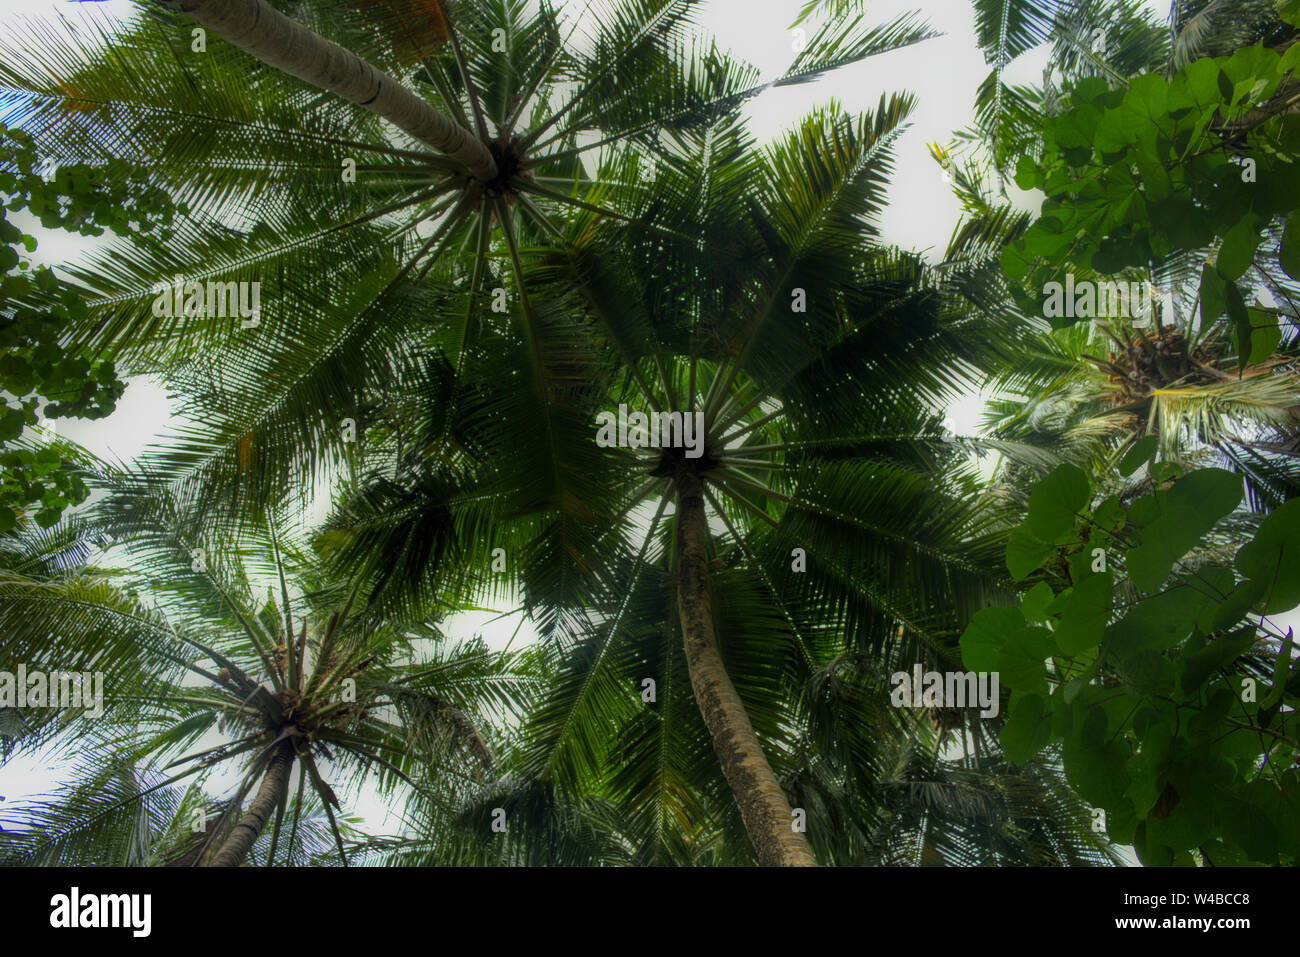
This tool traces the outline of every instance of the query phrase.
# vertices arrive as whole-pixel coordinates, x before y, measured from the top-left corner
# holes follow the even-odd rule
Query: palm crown
[[[349,6],[288,5],[289,20],[250,40],[248,21],[265,3],[173,3],[230,41],[193,58],[177,48],[187,20],[153,8],[103,49],[46,33],[36,55],[7,49],[0,78],[16,116],[55,157],[145,163],[191,212],[172,244],[122,248],[73,273],[91,308],[71,336],[137,371],[159,372],[188,402],[194,424],[184,441],[147,456],[148,485],[113,496],[96,521],[174,563],[187,554],[144,529],[145,501],[164,501],[189,538],[226,553],[233,538],[261,528],[281,598],[257,612],[212,575],[225,637],[183,641],[219,666],[215,673],[131,633],[116,646],[151,654],[157,702],[174,705],[181,666],[213,684],[191,707],[235,710],[251,723],[227,752],[247,759],[239,791],[195,861],[241,860],[274,810],[278,835],[293,764],[312,782],[340,853],[346,851],[318,756],[324,749],[405,787],[420,815],[441,814],[464,793],[413,768],[441,736],[401,742],[414,726],[480,742],[472,708],[412,680],[441,670],[384,658],[410,642],[399,622],[425,623],[431,600],[450,608],[517,592],[548,640],[551,685],[524,722],[509,770],[474,806],[488,811],[495,794],[522,823],[539,809],[568,844],[637,860],[746,859],[741,833],[763,863],[892,858],[888,790],[869,785],[891,748],[853,727],[874,687],[864,670],[918,659],[952,661],[959,628],[999,587],[998,506],[974,496],[939,435],[937,407],[973,374],[1006,354],[1005,328],[967,311],[968,288],[875,241],[872,222],[909,96],[892,96],[856,120],[827,108],[761,153],[736,117],[739,106],[766,87],[749,67],[684,37],[690,2],[624,2],[584,44],[562,36],[553,11],[516,4],[412,4],[440,16],[413,30],[408,19],[358,18]],[[344,491],[316,549],[328,586],[308,612],[293,609],[267,508],[306,503],[322,473]],[[141,314],[175,275],[263,283],[260,323],[243,331],[223,317]],[[878,28],[826,26],[774,84],[794,83],[931,34],[913,17]],[[703,454],[601,447],[593,422],[619,406],[702,417]],[[283,61],[286,36],[311,45],[327,35],[374,71],[351,85]],[[1081,860],[1094,853],[1046,769],[1021,792]],[[932,853],[972,860],[970,805]],[[837,844],[850,796],[869,794],[883,811]],[[913,763],[954,809],[961,786],[930,757]],[[914,722],[876,713],[868,725],[904,740],[928,737]],[[367,109],[350,109],[274,69],[255,69],[240,48]],[[41,653],[41,629],[75,627],[70,616],[33,627],[14,652]],[[659,686],[654,709],[637,692],[648,677]],[[357,682],[358,703],[337,699],[344,679]],[[47,586],[15,577],[15,596]],[[812,815],[811,844],[791,817]]]

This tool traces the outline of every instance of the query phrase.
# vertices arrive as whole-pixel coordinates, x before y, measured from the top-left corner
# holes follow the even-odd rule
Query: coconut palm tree
[[[5,568],[0,573],[0,617],[7,634],[0,671],[102,672],[102,714],[65,707],[26,712],[14,750],[42,749],[56,761],[75,754],[75,783],[22,817],[6,852],[22,862],[113,862],[121,852],[132,862],[234,866],[246,860],[260,839],[268,862],[317,857],[321,812],[335,853],[347,865],[340,797],[364,781],[385,794],[409,790],[439,792],[449,776],[472,782],[492,766],[491,727],[522,705],[532,679],[520,659],[492,655],[480,642],[449,642],[424,618],[375,617],[357,586],[323,578],[298,546],[278,534],[273,520],[260,530],[230,526],[225,540],[197,543],[193,524],[152,476],[105,473],[98,478],[115,489],[86,516],[48,533],[27,528],[7,541]],[[188,825],[209,802],[198,792],[177,792],[180,782],[205,782],[224,771],[235,774],[236,788],[197,829]],[[107,535],[126,568],[97,567],[87,562]],[[314,802],[303,799],[309,781]],[[265,585],[265,602],[254,596]]]
[[[963,138],[987,148],[998,172],[1003,175],[1022,155],[1036,155],[1040,116],[1059,111],[1068,87],[1084,77],[1098,76],[1115,87],[1146,71],[1170,75],[1198,57],[1226,55],[1257,42],[1281,49],[1293,42],[1295,30],[1281,20],[1274,0],[1172,0],[1165,23],[1141,0],[976,0],[974,6],[976,37],[992,70],[976,92],[975,125]],[[1008,66],[1019,57],[1046,44],[1049,51],[1042,84],[1009,84],[1003,79]]]
[[[489,183],[499,175],[498,165],[487,145],[403,86],[397,79],[379,70],[354,53],[328,41],[261,0],[168,0],[168,4],[214,32],[233,45],[272,67],[339,96],[370,111],[461,164],[480,183]],[[427,5],[427,12],[440,34],[448,29],[437,2]]]
[[[401,609],[419,609],[433,595],[461,604],[476,577],[507,594],[518,590],[561,664],[545,702],[528,720],[512,809],[578,808],[547,833],[586,848],[612,808],[633,808],[637,860],[747,860],[751,850],[707,846],[725,819],[762,863],[805,864],[837,853],[824,837],[833,815],[790,802],[805,762],[825,761],[848,731],[814,719],[809,681],[840,654],[865,650],[883,661],[955,661],[955,639],[970,612],[997,593],[997,546],[983,534],[997,511],[971,497],[971,477],[933,469],[956,458],[936,428],[941,402],[1006,345],[995,325],[964,314],[955,292],[913,256],[876,246],[871,222],[909,97],[892,97],[858,120],[823,110],[762,155],[735,121],[736,108],[769,84],[715,50],[676,43],[690,4],[624,2],[585,50],[562,44],[553,16],[508,3],[440,8],[452,49],[426,57],[429,35],[355,17],[348,5],[295,5],[295,17],[413,87],[445,117],[463,119],[498,165],[496,180],[479,179],[471,164],[394,136],[377,113],[347,109],[271,69],[247,74],[247,54],[214,41],[202,57],[183,52],[189,21],[162,14],[115,38],[111,53],[47,33],[3,59],[9,104],[53,155],[122,156],[149,163],[194,213],[174,245],[103,260],[76,274],[92,303],[78,336],[137,371],[158,371],[191,402],[188,441],[149,457],[193,540],[218,535],[235,514],[254,518],[281,497],[304,502],[324,464],[351,464],[350,493],[317,548],[362,583],[366,621],[386,636]],[[175,274],[264,281],[263,312],[251,335],[225,317],[140,314]],[[279,730],[240,784],[266,793],[245,827],[228,812],[218,853],[246,853],[298,755],[283,715],[256,693],[242,704]],[[622,403],[642,412],[702,416],[703,453],[598,446],[592,419]],[[927,33],[907,18],[876,30],[828,25],[775,83],[795,83]],[[311,647],[287,628],[284,666],[235,621],[245,675],[289,686],[290,646]],[[367,72],[380,99],[418,131],[437,127],[385,79]],[[470,572],[450,590],[432,573],[450,553]],[[419,801],[446,802],[434,783],[399,779]],[[640,681],[658,675],[659,712],[641,708]],[[572,800],[593,779],[613,797]],[[501,548],[507,571],[493,578],[485,570]],[[410,772],[373,740],[366,752]],[[354,159],[357,183],[339,176]]]
[[[104,867],[183,866],[190,865],[206,838],[194,823],[219,819],[226,807],[207,795],[199,785],[167,785],[160,776],[141,775],[121,766],[117,757],[91,752],[76,767],[76,779],[56,786],[53,793],[27,802],[15,802],[7,808],[7,830],[0,832],[0,865]],[[267,829],[254,844],[247,859],[285,865],[328,864],[338,860],[332,829],[321,805],[307,793],[303,810],[291,799],[284,814],[298,823],[291,842],[282,843],[271,858],[273,833]],[[335,823],[346,839],[356,832],[349,822],[340,816]]]
[[[579,218],[551,244],[512,249],[538,325],[552,345],[544,354],[570,460],[557,463],[542,414],[520,399],[516,381],[500,381],[501,351],[484,351],[425,391],[424,424],[411,427],[411,470],[430,491],[376,484],[357,496],[363,508],[335,519],[330,540],[335,549],[355,533],[354,564],[384,540],[388,580],[420,581],[419,548],[404,548],[402,529],[439,516],[444,527],[473,527],[511,559],[506,574],[561,655],[554,689],[528,723],[516,781],[519,808],[564,807],[602,781],[639,819],[639,856],[691,860],[692,833],[711,834],[701,794],[724,795],[761,864],[807,864],[815,857],[783,785],[797,765],[792,729],[806,725],[807,683],[816,670],[847,650],[872,650],[883,661],[956,661],[952,641],[965,618],[997,592],[1000,556],[983,531],[999,516],[970,495],[970,481],[934,467],[960,458],[937,428],[943,400],[1008,347],[995,324],[961,312],[956,291],[913,256],[877,245],[872,224],[890,165],[890,147],[913,102],[895,95],[856,119],[832,108],[815,114],[757,156],[742,125],[723,119],[683,142],[675,167],[663,167],[633,219],[660,227],[619,226],[597,233]],[[642,415],[700,416],[698,456],[680,447],[602,448],[595,423],[621,404]],[[437,475],[474,462],[486,487],[514,488],[542,507],[481,519],[481,501],[441,494]],[[555,497],[552,475],[573,470],[580,461],[582,497]],[[654,709],[641,696],[646,678],[656,682]]]
[[[1029,341],[1025,363],[992,380],[1003,395],[991,402],[986,423],[992,436],[1055,449],[1062,456],[1107,470],[1144,435],[1157,436],[1164,460],[1220,464],[1243,474],[1253,506],[1269,509],[1300,492],[1300,464],[1296,464],[1300,386],[1294,370],[1294,333],[1264,362],[1246,366],[1239,378],[1232,333],[1219,322],[1204,330],[1179,321],[1137,331],[1120,322],[1093,329],[1082,327],[1067,334],[1043,334]]]
[[[1013,769],[999,756],[997,740],[977,718],[966,722],[960,709],[938,714],[890,706],[886,673],[895,664],[873,651],[839,654],[813,673],[797,706],[762,667],[762,655],[779,656],[783,640],[752,593],[757,589],[730,568],[716,576],[728,623],[739,621],[745,630],[725,635],[742,652],[728,657],[766,744],[782,738],[787,747],[780,785],[806,819],[808,839],[820,863],[844,865],[1102,865],[1115,862],[1114,851],[1092,833],[1090,810],[1066,787],[1058,765],[1044,758]],[[584,705],[571,719],[583,723],[604,715],[616,728],[575,731],[596,749],[582,767],[558,761],[552,778],[537,777],[538,724],[501,749],[503,774],[473,797],[459,817],[461,829],[433,826],[443,811],[412,806],[410,834],[368,842],[357,854],[386,863],[537,866],[748,865],[756,858],[695,703],[673,603],[673,577],[664,554],[646,576],[656,583],[634,596],[620,626],[627,636],[606,649],[613,682],[583,664],[605,636],[554,656],[560,679],[547,709],[571,709],[574,683],[593,681],[600,708]],[[644,701],[644,674],[657,676],[655,701]],[[964,723],[960,754],[952,753]]]
[[[998,260],[1003,247],[1021,237],[1034,217],[997,196],[991,165],[933,146],[932,151],[966,210],[945,252],[945,268],[973,307],[1005,320],[1015,315],[1028,331],[1015,361],[991,375],[982,386],[990,394],[980,443],[1006,454],[1012,488],[1037,471],[1067,460],[1087,465],[1097,475],[1107,474],[1140,437],[1157,435],[1163,458],[1173,461],[1213,461],[1242,473],[1255,506],[1273,507],[1294,494],[1300,471],[1295,464],[1299,386],[1294,365],[1297,336],[1294,302],[1300,290],[1278,265],[1279,229],[1273,229],[1261,245],[1253,273],[1258,279],[1257,292],[1277,303],[1281,337],[1271,355],[1241,362],[1237,333],[1226,316],[1203,322],[1195,295],[1204,256],[1200,250],[1165,257],[1149,276],[1170,296],[1152,304],[1150,315],[1119,315],[1103,321],[1050,331],[1041,318],[1020,313]],[[1144,283],[1148,277],[1135,272],[1117,278]],[[1078,279],[1093,278],[1080,269]]]
[[[1115,862],[1114,851],[1092,833],[1090,810],[1066,787],[1059,768],[1044,758],[1013,769],[998,754],[996,739],[972,719],[960,756],[951,753],[955,730],[960,733],[961,711],[939,716],[891,707],[878,653],[839,655],[813,675],[800,710],[750,697],[760,727],[768,723],[763,714],[778,708],[794,724],[788,736],[792,760],[780,780],[792,803],[806,815],[808,837],[820,863],[844,865],[1102,865]],[[528,736],[503,752],[504,775],[477,795],[462,813],[463,829],[417,825],[408,836],[375,840],[365,848],[370,860],[410,864],[635,865],[746,865],[755,861],[742,821],[714,759],[707,730],[692,700],[680,637],[673,626],[671,576],[665,569],[653,603],[643,609],[660,620],[626,621],[634,640],[611,650],[624,687],[642,690],[638,675],[659,675],[657,701],[627,707],[623,725],[599,751],[599,763],[569,786],[532,777]],[[760,670],[741,661],[739,678],[752,688],[763,679]],[[504,814],[505,830],[492,829],[493,813]],[[573,678],[591,673],[560,661]],[[734,594],[734,581],[721,586]]]
[[[69,332],[69,344],[115,360],[127,374],[158,374],[184,403],[183,414],[203,424],[156,464],[177,483],[196,487],[194,508],[243,506],[249,518],[288,487],[304,506],[322,470],[346,465],[352,435],[371,426],[376,395],[402,379],[412,352],[425,347],[432,319],[460,330],[453,365],[500,297],[521,295],[508,247],[505,210],[519,218],[516,235],[546,233],[567,216],[591,213],[616,221],[642,192],[641,170],[671,148],[673,138],[719,114],[733,114],[764,89],[814,80],[826,72],[933,35],[916,17],[820,30],[781,75],[764,82],[753,68],[688,35],[694,4],[686,0],[627,0],[565,24],[551,7],[499,0],[483,4],[420,2],[375,6],[360,0],[343,4],[293,3],[282,17],[265,4],[183,4],[188,14],[215,18],[203,51],[195,52],[190,16],[150,6],[120,28],[70,31],[46,23],[12,33],[0,57],[0,100],[8,120],[30,131],[45,156],[99,163],[115,157],[140,167],[184,204],[189,218],[169,241],[142,250],[108,247],[84,269],[69,269],[89,305],[84,321]],[[195,316],[153,306],[178,276],[181,282],[260,282],[259,317]],[[374,90],[343,84],[398,125],[276,67],[291,48],[307,78],[368,76]],[[253,44],[281,43],[261,61],[222,39],[222,30]],[[410,133],[448,127],[450,155]],[[465,295],[450,314],[426,278]],[[498,174],[488,178],[482,150],[492,155]]]
[[[1262,302],[1276,308],[1281,336],[1270,356],[1244,356],[1233,326],[1223,315],[1203,322],[1194,293],[1204,263],[1212,260],[1213,250],[1178,250],[1151,263],[1149,271],[1110,277],[1152,284],[1170,294],[1154,311],[1154,323],[1117,317],[1087,329],[1046,332],[1043,322],[1025,316],[1027,352],[985,384],[996,394],[987,423],[991,434],[1019,453],[1032,445],[1107,470],[1143,435],[1157,435],[1164,459],[1213,459],[1244,474],[1255,506],[1272,507],[1296,492],[1295,453],[1300,382],[1295,376],[1297,287],[1279,264],[1281,225],[1275,223],[1264,237],[1248,278]],[[968,214],[955,232],[947,257],[978,279],[981,309],[1011,298],[996,261],[1002,247],[1022,236],[1032,218],[997,192],[1001,167],[1022,155],[1034,155],[1044,114],[1062,109],[1062,86],[1099,75],[1116,86],[1148,70],[1172,73],[1196,57],[1225,55],[1258,41],[1282,49],[1294,42],[1296,30],[1280,20],[1272,4],[1173,3],[1167,30],[1148,11],[1125,2],[1034,2],[977,5],[977,27],[996,76],[1010,59],[1041,43],[1051,43],[1050,66],[1042,88],[1029,90],[1018,114],[1012,90],[998,84],[1000,99],[982,88],[976,126],[965,139],[985,146],[984,159],[933,149]],[[1095,278],[1075,267],[1076,280]]]

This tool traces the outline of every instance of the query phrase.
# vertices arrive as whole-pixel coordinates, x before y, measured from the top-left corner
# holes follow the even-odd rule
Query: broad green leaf
[[[1145,867],[1167,867],[1174,864],[1174,850],[1153,835],[1147,821],[1139,821],[1134,832],[1133,843],[1134,851],[1140,863]]]
[[[1005,275],[1010,279],[1017,282],[1023,279],[1030,267],[1032,259],[1024,250],[1022,244],[1018,243],[1005,245],[1000,255],[1000,264]]]
[[[1037,185],[1038,165],[1031,156],[1021,156],[1018,160],[1014,177],[1017,184],[1022,190],[1031,190]]]
[[[973,617],[959,641],[964,666],[969,670],[979,672],[992,672],[998,670],[999,656],[1007,635],[1025,628],[1024,616],[1019,609],[1007,607],[993,607],[980,610]]]
[[[1015,764],[1022,764],[1048,744],[1051,734],[1051,717],[1044,712],[1044,699],[1038,694],[1017,694],[1013,696],[1009,716],[1000,733],[1000,742],[1006,758]]]
[[[1241,476],[1221,469],[1200,469],[1192,472],[1175,482],[1169,490],[1153,492],[1155,518],[1142,529],[1140,543],[1128,552],[1128,570],[1133,583],[1145,592],[1155,589],[1167,578],[1175,562],[1188,552],[1217,522],[1240,504],[1243,494]]]
[[[38,476],[46,475],[59,467],[62,461],[61,456],[51,448],[42,448],[35,454],[31,468],[33,473]]]
[[[1101,642],[1109,618],[1112,604],[1113,586],[1110,572],[1088,575],[1056,602],[1053,611],[1059,616],[1054,626],[1054,640],[1061,653],[1072,656]]]
[[[1130,783],[1126,765],[1129,756],[1126,747],[1119,739],[1101,747],[1093,747],[1067,742],[1062,751],[1062,757],[1068,781],[1084,800],[1095,806],[1109,809],[1125,802],[1124,794]]]
[[[1088,506],[1090,487],[1086,474],[1075,465],[1066,463],[1060,466],[1047,476],[1035,483],[1029,502],[1029,513],[1023,527],[1040,541],[1056,544],[1068,542],[1074,535],[1078,513]]]
[[[1254,861],[1267,864],[1277,863],[1277,828],[1260,807],[1242,797],[1237,790],[1220,789],[1216,793],[1216,814],[1221,823],[1224,838],[1238,845]]]
[[[1300,604],[1300,499],[1292,499],[1271,513],[1262,523],[1253,540],[1239,550],[1236,557],[1236,566],[1242,574],[1263,588],[1263,610],[1269,614],[1284,612]]]
[[[1039,582],[1022,596],[1021,609],[1026,619],[1032,621],[1047,621],[1047,608],[1055,600],[1055,595],[1051,587],[1043,582]]]
[[[1279,67],[1281,72],[1290,72],[1295,70],[1300,63],[1300,45],[1293,44],[1288,48],[1281,61]]]
[[[1001,683],[1014,690],[1046,695],[1048,691],[1046,661],[1053,651],[1051,634],[1043,627],[1025,627],[1008,633],[1004,638],[995,670],[999,672]]]
[[[1194,714],[1186,723],[1186,739],[1198,745],[1212,743],[1214,739],[1221,736],[1223,732],[1222,722],[1232,709],[1235,701],[1232,691],[1220,684],[1209,696],[1207,702],[1201,711]]]
[[[1095,525],[1103,529],[1110,531],[1118,530],[1125,522],[1125,511],[1117,495],[1110,495],[1093,510],[1093,520]]]
[[[1030,534],[1022,526],[1013,530],[1008,538],[1007,553],[1007,566],[1014,580],[1020,581],[1041,567],[1054,550],[1052,545],[1040,541]]]
[[[1291,278],[1300,280],[1300,225],[1296,225],[1300,220],[1297,213],[1293,212],[1287,219],[1284,233],[1280,246],[1279,260],[1283,269]],[[1296,52],[1300,58],[1300,44],[1296,44],[1291,48],[1291,52]]]
[[[1162,592],[1135,604],[1121,620],[1107,629],[1109,646],[1118,656],[1137,650],[1158,650],[1171,647],[1183,641],[1191,631],[1203,601],[1203,595],[1199,588],[1185,583],[1179,583]]]
[[[1134,78],[1130,81],[1122,102],[1122,108],[1150,121],[1158,120],[1165,115],[1169,83],[1164,76],[1154,73],[1149,73]]]
[[[1248,362],[1252,346],[1252,328],[1249,310],[1239,289],[1234,282],[1228,280],[1225,284],[1225,296],[1226,310],[1234,329],[1238,360],[1238,369],[1244,369]]]
[[[1261,240],[1259,229],[1259,217],[1255,214],[1247,211],[1225,236],[1216,261],[1216,268],[1225,279],[1234,280],[1242,276],[1251,265],[1255,251]]]
[[[1107,809],[1105,822],[1107,835],[1111,841],[1117,844],[1130,845],[1134,842],[1136,828],[1139,822],[1130,802],[1125,801],[1121,805]]]
[[[1271,708],[1280,701],[1283,695],[1292,666],[1293,660],[1294,636],[1289,632],[1280,647],[1275,663],[1272,688],[1268,695],[1260,702],[1261,709],[1267,709]]]
[[[1276,313],[1270,310],[1249,306],[1248,312],[1251,329],[1250,348],[1248,361],[1252,366],[1263,362],[1273,355],[1281,340],[1281,331]]]
[[[1226,295],[1225,282],[1215,269],[1207,264],[1202,268],[1202,278],[1199,290],[1199,294],[1202,323],[1207,326],[1217,322],[1226,310]]]
[[[1127,768],[1131,781],[1124,795],[1131,800],[1138,817],[1144,818],[1157,801],[1164,790],[1168,779],[1170,761],[1173,745],[1173,736],[1170,729],[1161,722],[1151,727],[1141,742],[1141,751],[1129,759]]]
[[[1136,695],[1144,697],[1153,696],[1165,696],[1173,689],[1175,677],[1174,665],[1166,656],[1157,651],[1139,650],[1119,659],[1119,675],[1123,683]]]
[[[1254,645],[1256,638],[1256,627],[1252,625],[1225,636],[1214,639],[1191,653],[1180,658],[1179,664],[1182,672],[1180,684],[1184,694],[1191,695],[1217,671],[1229,665]]]
[[[1119,465],[1119,472],[1125,476],[1130,476],[1149,460],[1154,455],[1158,445],[1158,435],[1148,435],[1137,440],[1132,447],[1124,456]]]

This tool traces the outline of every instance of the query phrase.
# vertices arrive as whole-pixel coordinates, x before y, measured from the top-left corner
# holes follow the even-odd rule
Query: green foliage
[[[1282,638],[1272,628],[1268,617],[1300,606],[1300,561],[1289,546],[1300,540],[1300,502],[1292,501],[1270,514],[1230,561],[1209,562],[1193,550],[1242,502],[1241,477],[1219,469],[1182,470],[1159,463],[1149,466],[1150,491],[1129,501],[1113,495],[1093,503],[1092,483],[1073,465],[1063,465],[1034,485],[1028,516],[1012,535],[1007,561],[1018,578],[1034,582],[1022,596],[1021,608],[993,607],[978,613],[960,640],[964,663],[971,670],[997,670],[1013,694],[1000,740],[1009,758],[1024,762],[1045,748],[1059,746],[1068,780],[1082,798],[1105,811],[1109,836],[1117,843],[1132,843],[1144,864],[1187,862],[1192,850],[1213,863],[1295,863],[1300,852],[1300,771],[1297,767],[1300,690],[1290,634]],[[1136,470],[1152,449],[1146,445],[1124,464]],[[1034,543],[1043,558],[1030,568],[1025,543]]]
[[[1069,109],[1043,122],[1043,158],[1021,157],[1015,176],[1018,186],[1046,192],[1041,215],[1021,238],[1005,246],[1001,261],[1006,276],[1029,287],[1021,305],[1042,314],[1047,282],[1061,281],[1067,271],[1079,276],[1145,275],[1150,267],[1181,251],[1213,247],[1217,250],[1203,269],[1199,294],[1203,319],[1210,325],[1226,315],[1235,336],[1239,368],[1268,358],[1280,339],[1276,310],[1246,305],[1254,276],[1277,260],[1289,276],[1297,267],[1297,239],[1287,228],[1276,253],[1270,239],[1300,204],[1300,180],[1294,163],[1300,152],[1300,120],[1287,111],[1294,86],[1291,71],[1300,55],[1294,45],[1284,56],[1258,42],[1223,57],[1197,59],[1169,77],[1147,72],[1115,89],[1099,78],[1081,79],[1069,94]],[[1073,324],[1074,316],[1051,316],[1057,327]]]
[[[156,766],[195,743],[201,723],[250,730],[224,713],[286,721],[277,700],[252,690],[268,681],[330,720],[300,756],[341,859],[349,858],[315,754],[328,756],[333,787],[377,779],[383,794],[402,795],[416,834],[365,849],[422,863],[747,863],[754,859],[691,689],[671,578],[673,491],[651,457],[592,445],[592,417],[618,403],[701,410],[716,459],[706,487],[712,525],[710,588],[728,671],[791,803],[806,810],[817,858],[833,863],[1102,863],[1110,860],[1052,757],[1039,757],[1053,588],[1042,582],[1033,619],[1007,608],[1013,641],[989,628],[986,655],[1032,703],[1015,710],[1023,738],[1005,745],[1023,766],[1009,769],[981,721],[962,724],[963,762],[939,754],[947,731],[884,703],[878,676],[924,655],[947,658],[966,619],[998,595],[997,508],[982,502],[937,431],[935,414],[979,369],[1014,354],[1013,325],[967,314],[947,273],[875,240],[894,144],[913,98],[889,95],[858,118],[825,108],[760,154],[738,111],[750,98],[931,35],[910,16],[878,28],[828,23],[772,84],[714,48],[685,46],[690,0],[625,0],[573,49],[549,9],[498,0],[453,9],[463,51],[443,48],[412,73],[392,41],[396,15],[353,24],[337,4],[292,3],[293,15],[387,69],[466,127],[482,113],[526,154],[511,197],[477,203],[453,165],[388,138],[379,123],[214,40],[203,58],[176,51],[173,13],[137,20],[108,42],[46,35],[33,58],[7,49],[0,73],[41,149],[134,163],[197,208],[171,245],[107,254],[74,277],[99,293],[68,338],[99,343],[125,368],[163,369],[202,416],[190,438],[146,457],[148,483],[126,482],[84,517],[130,553],[127,590],[79,574],[57,583],[32,570],[1,581],[8,655],[47,655],[55,633],[63,660],[101,660],[142,681],[114,699],[90,760],[102,767],[126,749]],[[229,277],[264,268],[271,290],[263,329],[234,346],[201,319],[141,317],[156,281],[202,269]],[[437,643],[427,616],[509,595],[547,641],[510,659],[473,646],[428,660],[401,653]],[[315,539],[328,575],[260,521],[268,507],[308,494],[319,471],[347,466],[331,527]],[[1035,534],[1065,539],[1088,502],[1088,482],[1067,476],[1043,497]],[[500,763],[446,767],[444,743],[483,745],[474,728],[485,728]],[[213,759],[241,763],[245,790],[262,771],[237,737]],[[51,831],[85,826],[77,796],[40,822]],[[325,700],[326,684],[357,674],[358,710]],[[355,156],[366,183],[338,184],[338,155]],[[502,742],[480,718],[499,712],[519,731]],[[509,289],[509,309],[487,313],[484,290]],[[63,850],[37,834],[28,861]],[[487,827],[496,806],[509,811],[506,836]],[[279,577],[280,596],[261,603],[257,586]],[[497,546],[509,557],[504,573],[486,572]],[[53,565],[43,548],[14,564]],[[659,681],[653,702],[638,693],[646,675]],[[499,23],[508,37],[504,57],[491,39]],[[578,159],[599,148],[594,178]],[[791,308],[792,289],[808,294],[806,311]]]
[[[20,442],[25,429],[37,423],[42,398],[45,418],[72,417],[99,419],[111,413],[124,388],[111,363],[97,360],[85,350],[66,348],[62,338],[69,326],[84,319],[87,311],[83,300],[47,267],[33,267],[23,254],[36,250],[36,240],[10,221],[10,213],[26,209],[45,226],[89,236],[100,236],[106,228],[134,234],[148,233],[171,221],[175,212],[166,193],[149,186],[143,173],[128,172],[124,164],[55,166],[39,158],[33,139],[25,131],[0,126],[0,281],[0,384],[5,392],[0,408],[0,532],[9,531],[28,507],[35,507],[35,521],[43,527],[53,526],[67,506],[81,503],[89,492],[84,483],[54,447],[33,449]]]
[[[0,539],[0,670],[103,671],[101,714],[70,708],[0,708],[0,744],[18,752],[75,756],[76,784],[10,811],[1,823],[9,839],[0,848],[2,864],[128,864],[193,863],[203,845],[226,839],[244,797],[263,773],[268,748],[310,721],[323,722],[297,757],[298,798],[288,792],[252,854],[269,863],[333,862],[349,854],[344,838],[356,837],[343,816],[343,803],[362,779],[395,802],[403,799],[440,818],[434,832],[446,832],[452,803],[458,806],[493,764],[495,725],[517,722],[537,677],[528,654],[494,654],[479,639],[452,641],[428,623],[423,609],[410,617],[375,615],[353,583],[323,575],[296,536],[230,524],[222,544],[195,563],[192,527],[176,497],[147,474],[100,474],[106,495],[50,531],[28,525]],[[191,833],[188,814],[162,814],[180,798],[178,785],[192,783],[200,799],[214,775],[239,770],[240,796],[220,801],[212,828]],[[123,549],[124,566],[110,572],[86,563],[89,540],[108,536]]]

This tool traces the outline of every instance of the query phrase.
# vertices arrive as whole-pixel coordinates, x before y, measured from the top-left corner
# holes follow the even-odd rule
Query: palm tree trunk
[[[317,35],[260,0],[165,0],[168,6],[183,12],[233,45],[277,69],[344,98],[380,116],[439,151],[466,164],[475,179],[487,182],[497,177],[497,166],[485,144],[392,78],[353,53]]]
[[[279,747],[268,766],[256,796],[220,848],[204,866],[222,867],[239,866],[264,828],[287,790],[295,752],[291,742],[285,741]]]
[[[743,704],[724,667],[715,635],[708,578],[707,548],[709,537],[703,502],[703,482],[692,466],[681,462],[676,477],[677,499],[677,581],[678,605],[688,669],[697,704],[708,729],[724,775],[739,808],[748,836],[762,866],[817,866],[806,837],[793,829],[791,808],[763,752]]]

